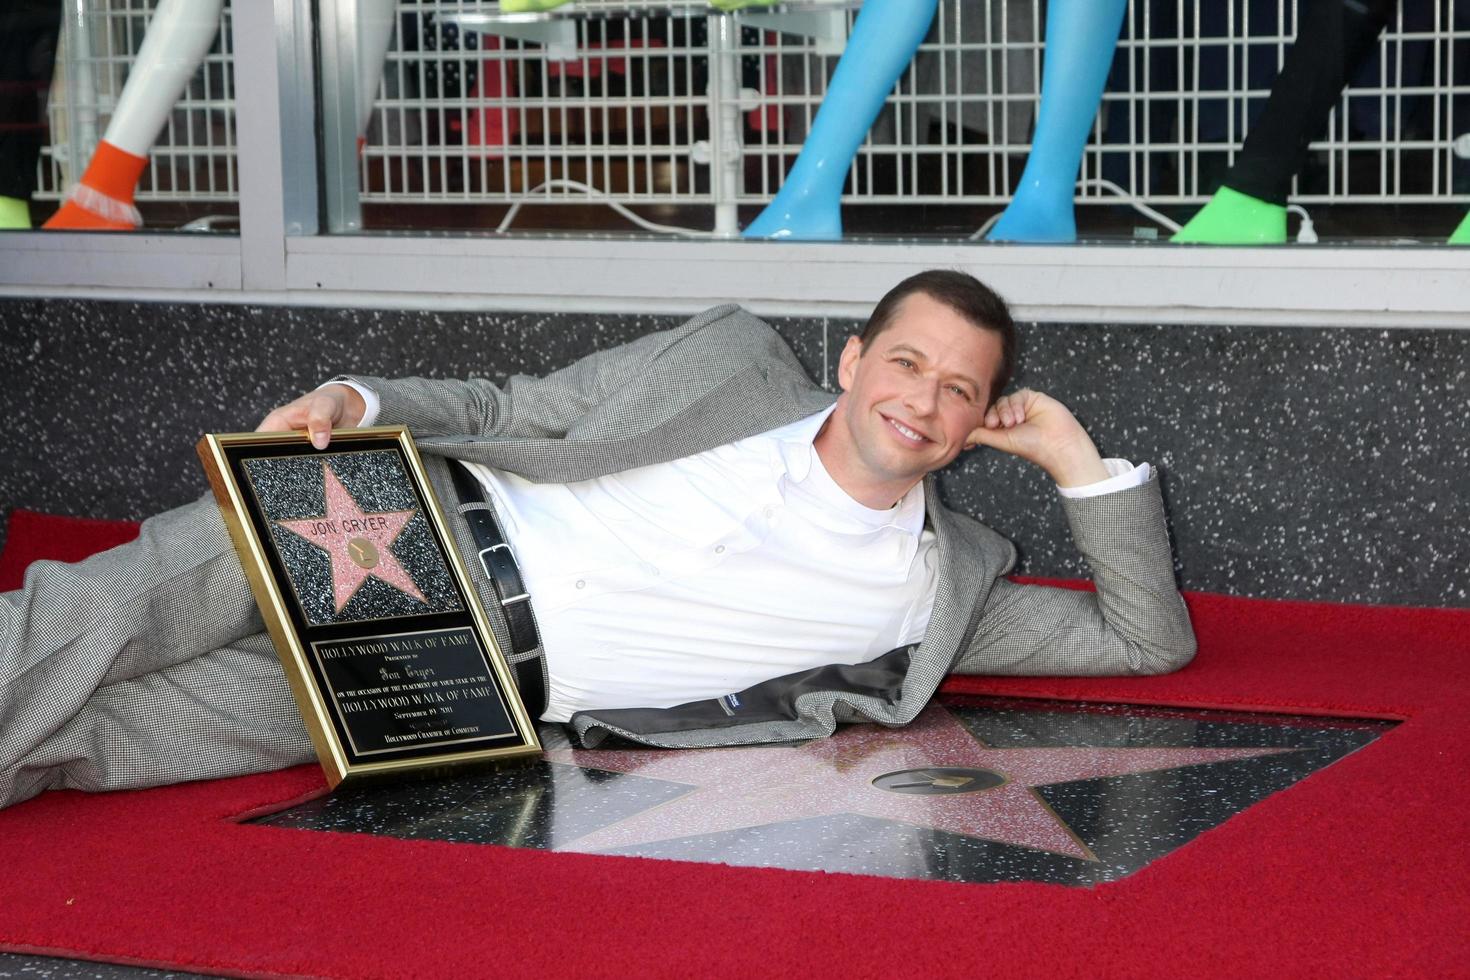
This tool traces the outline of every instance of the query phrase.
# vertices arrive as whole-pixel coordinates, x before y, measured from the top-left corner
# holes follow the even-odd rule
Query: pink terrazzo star
[[[428,601],[392,553],[391,546],[418,510],[369,513],[362,510],[329,465],[323,463],[326,511],[322,517],[275,521],[277,525],[296,534],[329,554],[332,568],[335,609],[339,614],[369,576],[375,577],[427,605]]]
[[[1053,748],[993,749],[982,744],[943,707],[932,704],[909,726],[898,731],[874,725],[851,726],[800,747],[685,750],[553,750],[545,753],[548,761],[689,784],[689,793],[575,840],[557,850],[591,852],[841,813],[864,815],[1093,861],[1097,858],[1032,788],[1084,779],[1131,774],[1264,756],[1294,750],[1273,748]],[[872,780],[887,773],[935,767],[985,769],[1003,775],[1005,782],[990,789],[934,795],[914,795],[876,788]]]

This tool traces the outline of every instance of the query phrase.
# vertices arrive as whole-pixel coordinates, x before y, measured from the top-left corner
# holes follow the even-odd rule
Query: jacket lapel
[[[924,481],[926,524],[935,531],[939,572],[933,608],[924,640],[915,648],[904,692],[904,705],[915,714],[924,706],[950,670],[963,646],[967,643],[994,581],[1009,570],[1015,562],[1015,548],[1008,540],[976,521],[947,509],[939,500],[935,478],[931,473]]]

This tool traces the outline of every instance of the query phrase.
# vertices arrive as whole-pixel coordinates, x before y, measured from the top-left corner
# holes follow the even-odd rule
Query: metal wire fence
[[[356,173],[362,203],[388,205],[504,205],[519,201],[586,202],[590,194],[626,204],[759,205],[773,196],[813,123],[858,4],[817,0],[724,15],[699,2],[581,0],[540,18],[508,16],[491,3],[409,0],[391,4],[392,29],[380,72],[364,75],[376,86]],[[1296,33],[1297,4],[1288,0],[1132,0],[1084,160],[1078,202],[1107,199],[1099,180],[1155,205],[1202,203],[1233,159]],[[850,168],[843,202],[850,205],[1004,204],[1024,165],[1039,95],[1045,0],[943,0],[930,34],[894,90]],[[1444,204],[1470,191],[1470,2],[1434,0],[1401,4],[1373,54],[1343,94],[1292,191],[1301,203]],[[41,161],[41,197],[56,199],[105,124],[154,4],[152,0],[77,0],[85,15],[73,19],[51,111],[53,138]],[[227,4],[218,41],[159,139],[138,200],[235,200],[233,115],[234,70]],[[721,164],[738,160],[723,179]]]

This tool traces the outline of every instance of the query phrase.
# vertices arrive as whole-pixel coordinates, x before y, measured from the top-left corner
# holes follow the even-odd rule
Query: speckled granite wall
[[[1274,597],[1470,607],[1470,331],[1048,325],[1025,326],[1022,382],[1058,394],[1088,425],[1103,451],[1163,466],[1182,583],[1189,588]],[[7,419],[0,459],[0,507],[132,519],[190,499],[204,488],[193,445],[200,432],[250,429],[269,408],[341,370],[387,375],[539,372],[676,321],[667,317],[392,312],[0,299],[0,408]],[[967,457],[943,477],[949,502],[985,520],[1021,545],[1024,572],[1046,575],[1079,574],[1054,495],[1039,472],[992,453]],[[776,323],[810,370],[830,384],[832,361],[854,322],[795,319]]]

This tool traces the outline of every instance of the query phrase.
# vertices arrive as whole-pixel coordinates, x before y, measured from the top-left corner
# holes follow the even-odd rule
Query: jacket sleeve
[[[418,437],[454,435],[512,438],[554,438],[564,435],[569,427],[596,405],[643,375],[651,363],[672,345],[726,318],[753,318],[735,305],[726,305],[707,310],[674,329],[645,335],[627,344],[598,351],[542,378],[515,374],[501,387],[482,377],[459,380],[414,377],[395,379],[361,376],[343,376],[374,391],[381,401],[376,424],[404,424]]]
[[[1167,673],[1188,664],[1197,648],[1188,613],[1176,585],[1158,478],[1155,472],[1143,486],[1085,499],[1062,499],[1074,540],[1092,570],[1096,592],[1018,584],[1001,577],[990,591],[972,638],[962,650],[953,670],[958,673],[1032,675],[1098,675]]]

